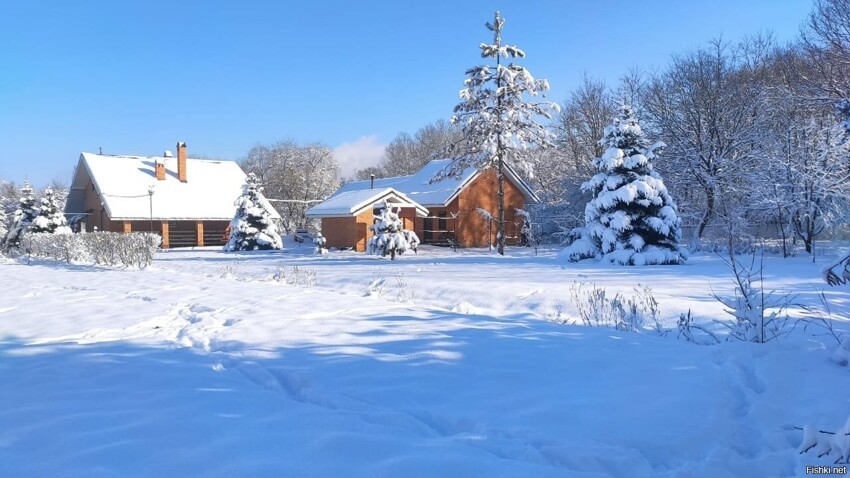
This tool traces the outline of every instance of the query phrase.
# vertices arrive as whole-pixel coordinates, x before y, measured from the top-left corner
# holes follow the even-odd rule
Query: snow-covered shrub
[[[843,336],[840,341],[839,345],[833,353],[832,360],[836,363],[841,366],[848,366],[850,363],[850,336]]]
[[[394,284],[388,277],[382,276],[377,272],[367,286],[365,296],[369,296],[399,302],[413,302],[416,297],[416,290],[410,284],[402,273],[398,272],[394,274]]]
[[[822,274],[823,278],[829,285],[833,286],[847,283],[850,278],[850,249],[849,249],[822,269]]]
[[[532,221],[531,212],[520,208],[516,208],[515,215],[522,223],[520,230],[520,245],[526,247],[533,247],[535,250],[536,255],[542,240],[541,234],[534,228],[534,224]]]
[[[47,188],[41,200],[41,206],[36,217],[32,221],[29,232],[36,233],[70,234],[72,231],[68,226],[64,215],[59,206],[59,201],[52,188]]]
[[[69,234],[31,233],[24,236],[20,249],[33,257],[59,260],[71,263],[83,263],[101,265],[145,268],[150,264],[161,243],[161,236],[157,234],[136,232],[127,233],[98,232],[87,234]]]
[[[271,213],[274,209],[262,193],[263,188],[254,174],[250,172],[247,176],[242,195],[234,202],[237,207],[235,215],[230,224],[230,234],[228,242],[224,247],[224,251],[277,250],[282,249],[283,243],[277,227],[272,218]]]
[[[374,216],[378,221],[370,227],[374,234],[368,240],[367,249],[368,254],[385,256],[390,255],[391,259],[395,259],[395,255],[400,255],[411,250],[415,252],[420,242],[418,237],[413,231],[404,229],[403,224],[397,213],[393,211],[391,205],[386,202],[381,206],[381,214]]]
[[[328,250],[325,246],[327,241],[325,237],[319,232],[317,232],[316,236],[313,241],[316,248],[315,247],[316,254],[322,255],[327,254]]]
[[[807,425],[802,428],[803,434],[803,439],[799,449],[800,454],[813,450],[815,455],[819,457],[830,455],[836,457],[835,463],[846,463],[850,462],[850,416],[840,429],[833,432],[820,430],[814,427]]]
[[[803,316],[796,322],[804,324],[803,329],[806,332],[811,325],[823,332],[817,335],[831,337],[840,346],[833,358],[836,362],[842,365],[847,365],[846,360],[838,358],[843,354],[840,350],[846,345],[850,348],[850,336],[846,337],[842,336],[834,327],[834,319],[836,318],[833,314],[832,308],[823,291],[819,291],[818,296],[820,302],[820,306],[808,306],[804,304],[799,305],[803,312]],[[846,321],[847,317],[837,316],[842,321]]]
[[[573,306],[577,308],[582,325],[610,327],[618,330],[632,332],[640,332],[644,330],[647,320],[651,320],[653,329],[659,332],[663,331],[660,321],[658,304],[648,287],[635,287],[636,295],[628,298],[618,293],[612,297],[608,296],[606,289],[591,284],[589,290],[585,288],[586,283],[576,283],[569,287]]]
[[[677,338],[685,340],[689,342],[701,345],[707,345],[716,344],[720,342],[716,335],[707,329],[695,323],[689,309],[687,313],[681,313],[677,325],[678,333]]]
[[[665,145],[659,142],[650,146],[643,134],[630,106],[623,105],[618,116],[606,129],[599,144],[607,148],[604,154],[593,161],[598,173],[582,185],[582,190],[591,192],[593,197],[585,208],[585,227],[573,231],[573,243],[561,253],[560,257],[573,262],[589,258],[597,258],[619,265],[681,264],[687,259],[687,251],[680,246],[681,233],[677,207],[659,174],[654,171],[651,162]]]
[[[725,312],[734,317],[732,322],[717,321],[729,329],[728,339],[757,342],[764,343],[782,335],[789,318],[786,312],[792,301],[788,295],[778,295],[773,291],[765,291],[763,283],[763,261],[756,266],[754,254],[749,265],[743,264],[732,255],[726,262],[729,266],[733,275],[734,291],[732,296],[721,296],[715,293],[712,296],[726,307]]]
[[[28,232],[31,226],[32,222],[38,214],[38,210],[35,205],[35,199],[32,187],[25,181],[20,191],[19,203],[18,207],[13,214],[12,219],[2,245],[2,249],[7,250],[19,247],[24,235]]]
[[[310,288],[315,287],[318,283],[316,269],[297,266],[293,266],[291,274],[288,277],[287,283],[291,285],[301,286]]]
[[[413,302],[416,296],[414,287],[413,289],[405,278],[403,274],[398,271],[395,275],[397,290],[397,295],[396,299],[400,302]]]
[[[477,212],[487,223],[487,235],[488,249],[492,251],[493,249],[492,231],[493,215],[490,211],[480,207],[476,207]]]

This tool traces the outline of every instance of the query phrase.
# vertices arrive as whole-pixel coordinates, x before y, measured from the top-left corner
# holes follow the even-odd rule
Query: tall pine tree
[[[505,239],[504,168],[507,161],[524,173],[529,174],[534,170],[531,163],[537,155],[525,155],[521,152],[529,148],[551,146],[554,135],[543,125],[537,121],[537,117],[551,119],[551,112],[560,111],[557,103],[528,101],[525,95],[542,96],[550,87],[545,79],[535,79],[526,68],[512,63],[506,66],[501,63],[502,58],[525,58],[525,52],[514,45],[502,44],[501,34],[505,19],[496,11],[493,24],[486,23],[486,27],[495,34],[493,43],[480,45],[481,57],[495,59],[495,65],[480,65],[467,70],[464,89],[459,94],[461,101],[454,109],[452,123],[463,125],[460,139],[449,145],[445,152],[452,162],[433,179],[458,176],[469,167],[475,167],[480,170],[495,169],[497,173],[498,189],[498,210],[496,219],[499,231],[497,237],[499,254],[504,254]]]
[[[660,175],[654,171],[651,162],[665,145],[661,142],[649,145],[630,106],[622,105],[619,114],[606,129],[600,144],[607,149],[604,154],[593,161],[598,173],[582,185],[582,190],[592,192],[593,197],[585,208],[586,226],[573,231],[574,241],[562,254],[571,262],[594,257],[613,263],[625,265],[664,264],[680,264],[686,260],[687,252],[678,245],[681,238],[680,221],[675,203],[669,194]]]
[[[33,219],[30,231],[34,233],[46,233],[69,234],[72,232],[68,225],[63,212],[59,209],[58,200],[53,189],[48,188],[41,199],[41,206],[37,216]]]
[[[35,199],[33,189],[26,180],[20,190],[20,195],[18,207],[13,214],[13,217],[7,233],[3,242],[3,249],[17,248],[20,245],[23,235],[29,231],[32,223],[38,214],[38,210],[35,205]]]
[[[262,187],[254,173],[248,173],[242,194],[236,201],[237,210],[230,226],[230,234],[228,242],[224,247],[224,251],[238,251],[282,249],[282,240],[277,227],[271,217],[272,206],[262,193]]]

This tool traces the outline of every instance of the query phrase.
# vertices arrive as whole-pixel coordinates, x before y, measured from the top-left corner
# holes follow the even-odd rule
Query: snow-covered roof
[[[430,184],[432,178],[450,164],[451,160],[444,159],[440,160],[432,160],[414,175],[374,179],[374,188],[381,188],[390,187],[405,194],[409,198],[426,207],[446,207],[470,183],[481,173],[475,168],[468,168],[456,178],[449,178]],[[516,173],[511,167],[505,167],[505,174],[524,194],[527,202],[532,203],[540,202],[538,198],[531,189]],[[331,198],[347,192],[371,188],[371,180],[348,182],[340,188]]]
[[[66,208],[66,213],[73,214],[85,213],[85,196],[86,178],[90,177],[108,215],[112,220],[141,220],[150,218],[164,220],[231,220],[236,212],[235,200],[240,196],[246,176],[238,164],[232,161],[206,160],[188,158],[186,162],[187,182],[180,182],[177,177],[177,157],[156,157],[105,155],[83,152],[77,165]],[[165,164],[166,174],[164,180],[157,180],[154,167],[157,162]],[[149,196],[149,186],[154,186],[153,196]],[[279,215],[274,211],[273,218],[279,219]]]
[[[330,198],[308,209],[306,213],[308,217],[314,218],[329,217],[344,217],[356,215],[366,209],[372,209],[377,205],[385,201],[405,207],[414,207],[418,216],[425,217],[428,213],[427,209],[404,194],[391,187],[384,187],[376,189],[366,189],[338,192]]]

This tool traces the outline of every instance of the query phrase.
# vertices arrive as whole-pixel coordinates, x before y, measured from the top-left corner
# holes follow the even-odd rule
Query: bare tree
[[[831,102],[850,99],[850,0],[816,0],[806,26],[802,33],[802,47],[811,63],[812,69],[805,76],[806,83],[809,88],[812,97]]]
[[[557,148],[567,151],[569,156],[575,161],[575,169],[581,173],[589,173],[593,171],[592,159],[604,154],[604,148],[598,140],[604,136],[604,131],[617,112],[614,99],[603,82],[596,80],[584,75],[580,87],[575,90],[563,104],[560,112],[553,123],[553,129],[557,135]]]
[[[426,164],[437,157],[450,144],[459,138],[460,128],[444,120],[439,120],[422,127],[412,136],[407,133],[400,133],[387,146],[385,150],[385,159],[381,162],[380,167],[386,176],[400,176],[413,174],[421,169]]]
[[[330,148],[321,144],[308,144],[303,146],[291,141],[284,141],[270,146],[258,145],[251,149],[242,164],[244,170],[255,174],[260,183],[264,184],[264,192],[282,217],[284,230],[288,232],[308,226],[306,211],[312,203],[322,200],[334,192],[339,186],[339,168]]]
[[[696,238],[702,237],[708,224],[721,213],[731,219],[738,215],[734,205],[739,203],[743,175],[754,168],[761,124],[764,93],[760,80],[764,73],[745,55],[746,47],[731,48],[719,40],[712,43],[710,48],[675,57],[669,69],[653,78],[646,88],[643,103],[652,124],[667,141],[666,164],[671,187],[679,198],[685,217],[690,216],[696,223]]]

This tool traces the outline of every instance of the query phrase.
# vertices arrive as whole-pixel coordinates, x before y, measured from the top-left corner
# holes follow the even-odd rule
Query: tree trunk
[[[701,239],[704,233],[705,229],[714,213],[715,201],[715,192],[712,187],[708,187],[705,192],[706,194],[706,207],[705,212],[703,216],[700,221],[697,232],[697,239]]]
[[[497,176],[498,186],[498,220],[499,230],[497,239],[498,247],[498,252],[500,255],[504,255],[505,243],[506,239],[505,228],[504,194],[504,187],[503,166],[502,153],[499,152],[498,172]]]
[[[782,217],[782,210],[781,206],[778,206],[778,223],[777,225],[780,231],[782,239],[783,258],[789,257],[787,249],[786,238],[786,234]]]

